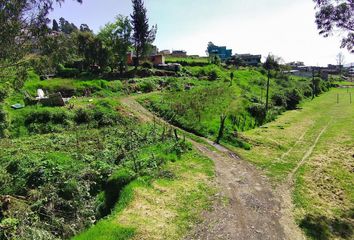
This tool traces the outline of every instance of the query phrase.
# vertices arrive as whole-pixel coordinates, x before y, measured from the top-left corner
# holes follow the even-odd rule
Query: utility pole
[[[270,70],[268,70],[268,77],[267,84],[266,99],[266,110],[265,108],[266,113],[268,112],[269,104],[269,96],[270,80]]]
[[[315,70],[313,66],[312,69],[312,101],[315,97]]]

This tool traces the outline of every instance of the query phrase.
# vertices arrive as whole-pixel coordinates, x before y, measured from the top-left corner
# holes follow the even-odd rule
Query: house
[[[305,66],[304,62],[300,61],[298,61],[294,62],[296,61],[285,64],[289,66],[293,69],[298,69],[296,68],[301,67]]]
[[[207,50],[209,56],[219,56],[222,61],[224,61],[230,59],[232,56],[232,49],[227,49],[226,46],[217,46],[212,43],[209,43]]]
[[[172,51],[172,52],[171,56],[176,57],[187,57],[187,52],[182,50],[176,50]]]
[[[261,64],[261,61],[262,55],[243,54],[236,54],[235,56],[236,58],[240,58],[247,66],[257,66]]]
[[[153,64],[155,66],[162,64],[165,64],[165,56],[161,54],[156,54],[158,55],[150,56],[150,60]]]
[[[158,53],[159,54],[166,56],[171,55],[171,51],[169,50],[163,50]]]
[[[152,55],[146,58],[145,60],[147,60],[151,62],[156,66],[161,64],[165,64],[165,56],[161,54],[155,54],[157,55]],[[136,57],[135,56],[132,52],[128,52],[127,55],[127,64],[129,65],[133,65]],[[145,59],[141,59],[142,61]]]

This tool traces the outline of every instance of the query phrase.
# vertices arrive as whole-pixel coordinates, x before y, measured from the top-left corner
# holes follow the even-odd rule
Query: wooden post
[[[227,115],[226,114],[222,114],[220,117],[220,126],[218,135],[216,141],[217,144],[219,144],[223,136],[224,132],[225,125],[225,121],[227,117]]]
[[[174,129],[174,133],[176,141],[179,141],[178,132],[177,134],[177,129]]]

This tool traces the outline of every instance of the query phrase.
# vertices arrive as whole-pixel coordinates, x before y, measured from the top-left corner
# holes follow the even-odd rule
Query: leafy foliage
[[[343,37],[341,45],[342,49],[346,47],[351,53],[354,53],[354,5],[352,0],[341,0],[337,1],[329,0],[314,0],[316,7],[318,11],[316,14],[316,22],[317,26],[320,31],[319,33],[325,37],[329,36],[337,29],[348,35]]]

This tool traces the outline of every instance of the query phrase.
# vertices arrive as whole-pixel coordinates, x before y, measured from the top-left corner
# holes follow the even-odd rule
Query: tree
[[[59,25],[55,19],[53,21],[52,30],[58,32],[59,30]]]
[[[263,66],[267,71],[267,78],[268,76],[267,83],[266,101],[266,106],[265,108],[266,114],[269,108],[269,93],[270,85],[271,71],[273,70],[278,71],[279,69],[279,58],[278,58],[273,55],[269,54],[267,57],[266,61],[263,65]]]
[[[128,18],[121,15],[118,15],[114,23],[109,23],[104,26],[100,31],[98,37],[103,41],[104,45],[108,48],[112,67],[119,67],[120,73],[123,74],[123,69],[127,64],[127,53],[131,47],[131,41],[130,43],[131,38],[132,28],[131,24]]]
[[[3,1],[0,1],[0,82],[10,79],[20,82],[26,77],[26,70],[33,54],[33,50],[38,48],[39,39],[47,34],[49,30],[47,25],[50,21],[47,16],[52,9],[54,3],[63,3],[65,0],[9,0]],[[83,0],[75,0],[81,3]],[[18,83],[13,82],[15,86]]]
[[[148,46],[154,42],[156,35],[157,27],[153,26],[150,30],[149,26],[148,19],[146,15],[147,11],[144,5],[143,0],[132,0],[133,6],[133,14],[131,15],[132,21],[133,30],[134,30],[133,36],[133,40],[135,51],[136,56],[135,67],[137,67],[141,58],[145,57],[146,53],[148,50]]]
[[[339,53],[338,54],[336,58],[337,62],[338,67],[339,65],[340,74],[342,74],[342,70],[345,62],[345,58],[343,54],[341,52]]]
[[[60,31],[67,34],[71,34],[73,32],[78,30],[77,26],[73,23],[70,23],[62,17],[59,19]]]
[[[108,59],[108,52],[107,48],[105,48],[103,43],[101,39],[93,34],[92,32],[81,32],[81,31],[76,33],[77,44],[78,50],[79,55],[83,58],[84,68],[87,70],[92,70],[92,68],[94,68],[98,67],[102,70],[106,65],[107,67]]]
[[[92,31],[87,24],[81,24],[80,27],[80,31],[83,32],[92,32]]]
[[[341,49],[346,47],[351,53],[354,53],[354,4],[353,0],[313,0],[316,4],[317,13],[316,14],[316,23],[319,30],[319,34],[325,37],[329,36],[334,32],[341,31],[343,34],[341,45]]]

